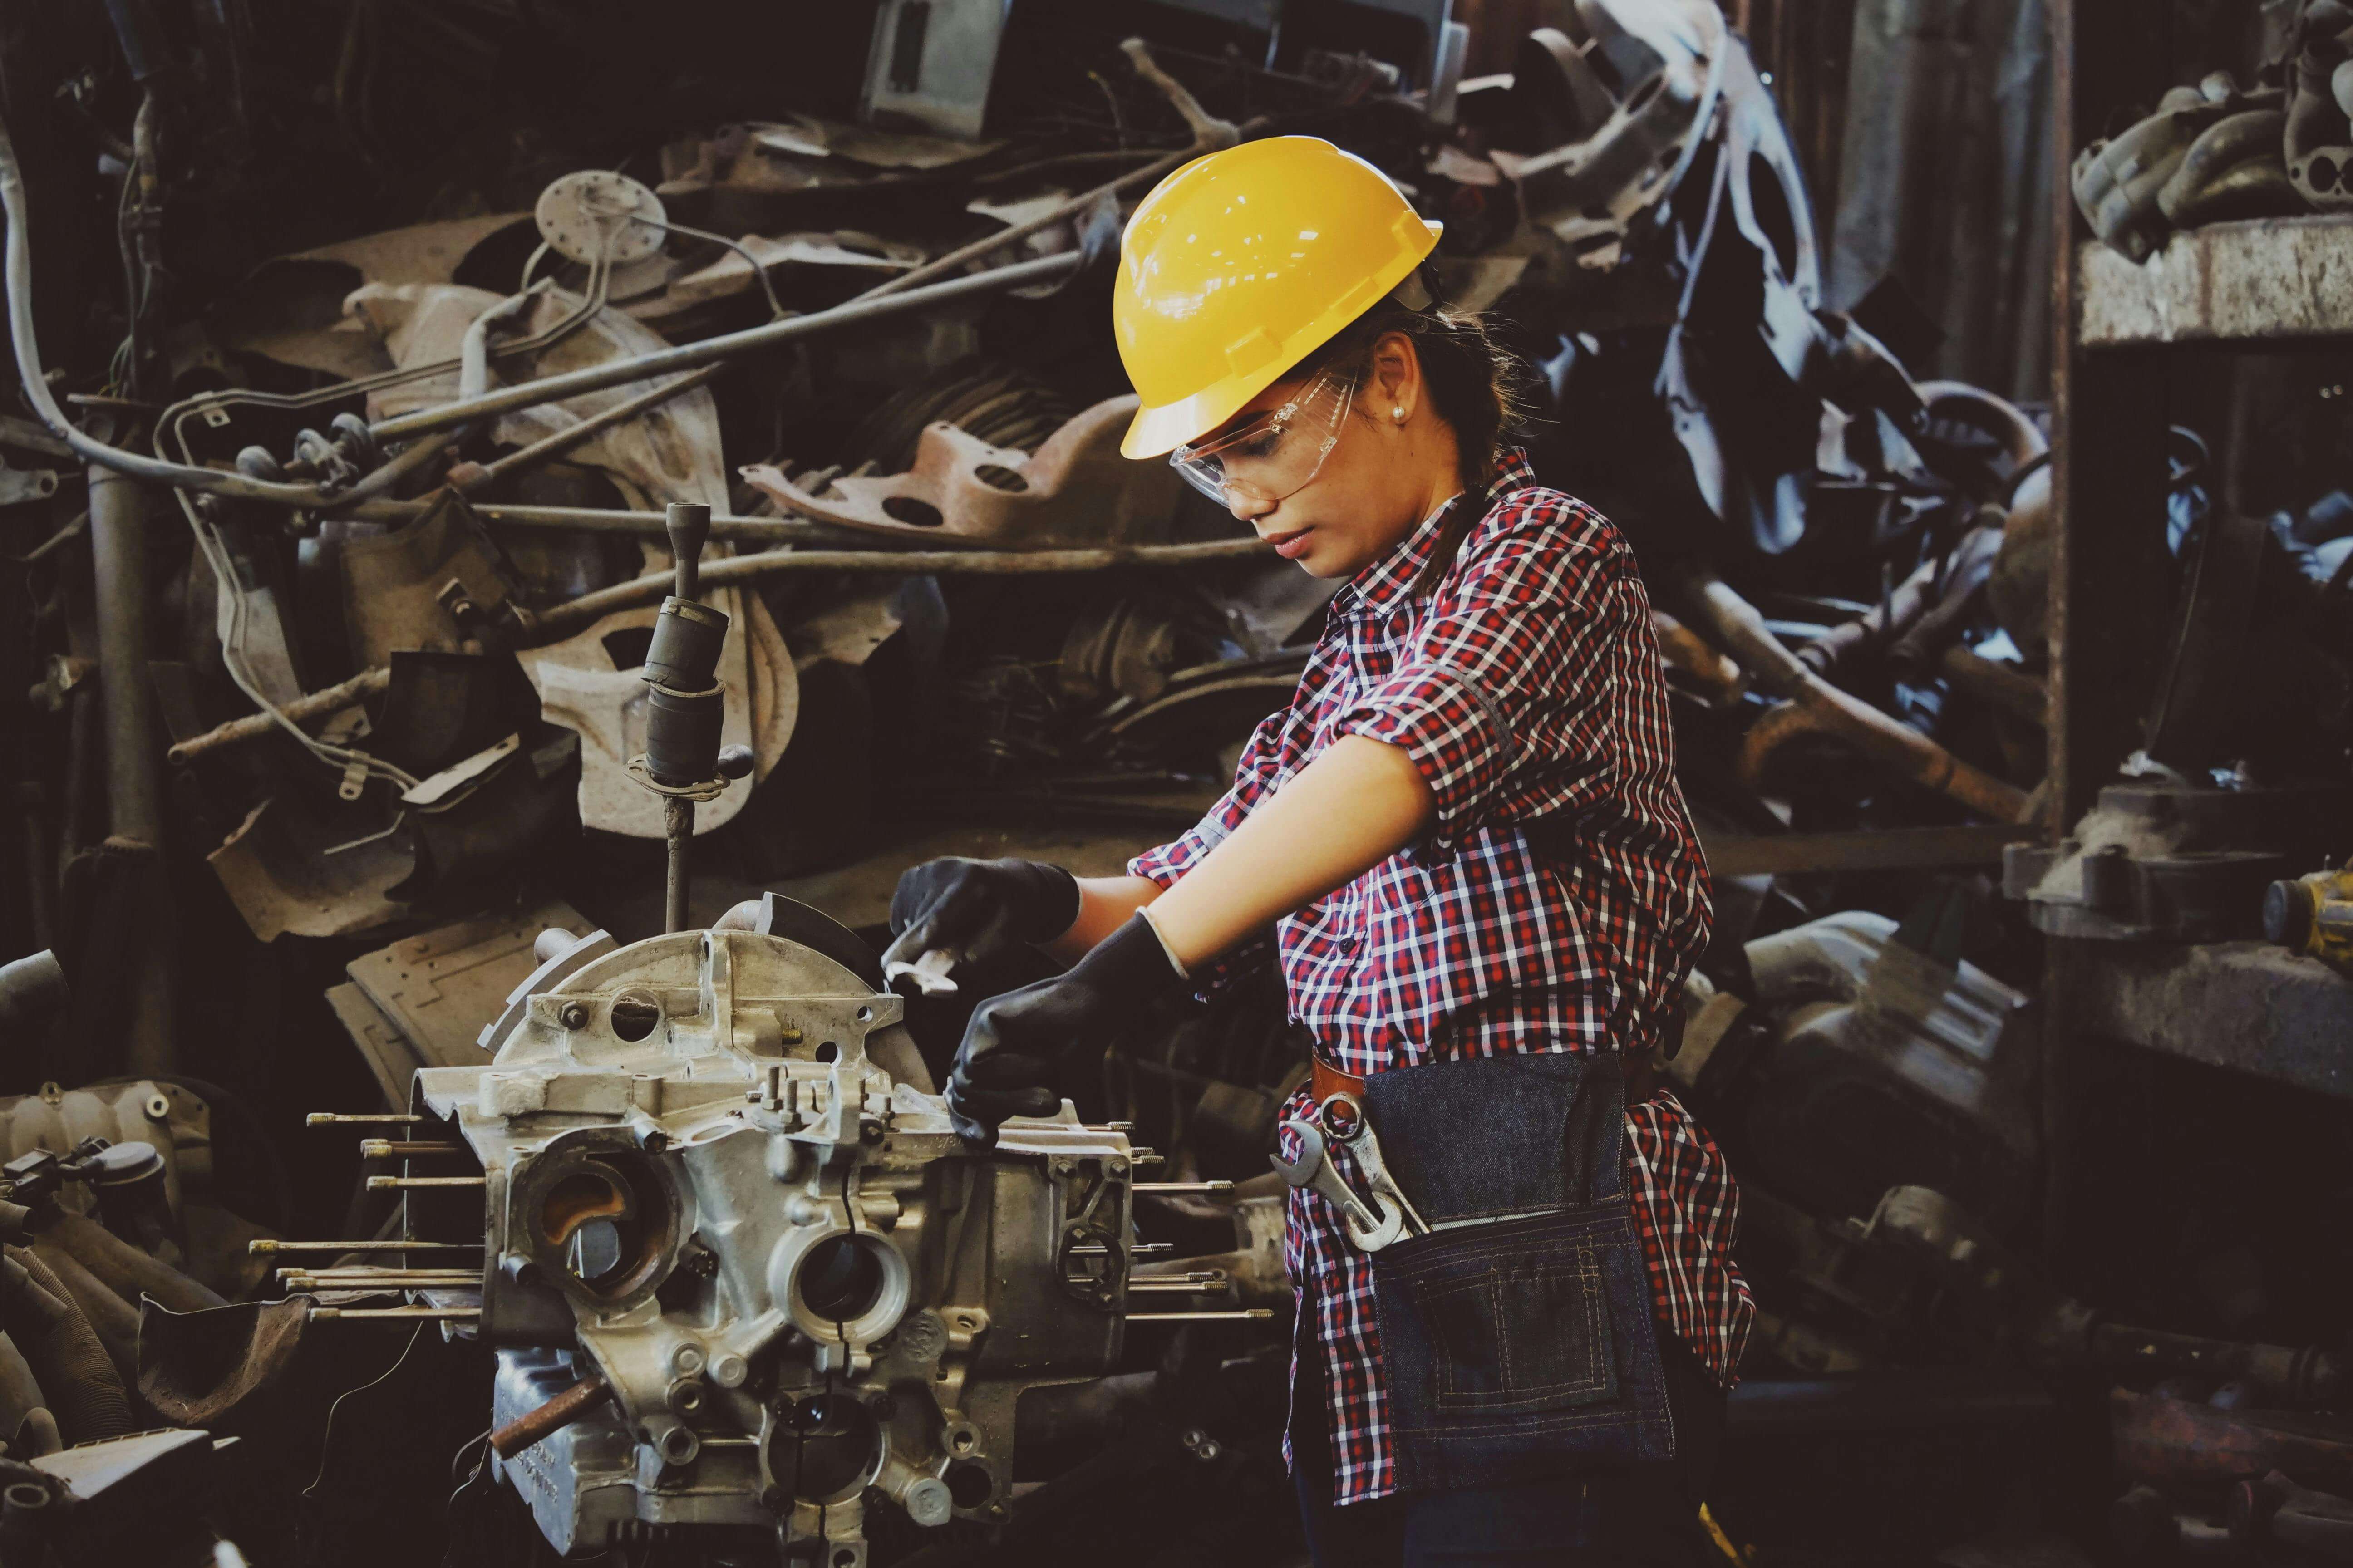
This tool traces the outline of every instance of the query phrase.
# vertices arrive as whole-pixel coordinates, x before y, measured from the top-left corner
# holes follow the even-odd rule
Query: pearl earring
[[[1393,419],[1401,423],[1407,416],[1401,406],[1393,406],[1392,411]]]

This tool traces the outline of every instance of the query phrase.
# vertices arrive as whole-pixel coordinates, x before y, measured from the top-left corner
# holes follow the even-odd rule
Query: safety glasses
[[[1198,444],[1178,446],[1170,455],[1170,463],[1190,484],[1221,504],[1272,505],[1299,491],[1317,477],[1336,443],[1354,398],[1355,376],[1327,368],[1282,405],[1262,412]]]

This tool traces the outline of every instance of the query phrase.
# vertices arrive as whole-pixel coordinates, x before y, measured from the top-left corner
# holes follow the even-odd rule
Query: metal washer
[[[575,263],[593,264],[610,242],[609,263],[618,267],[653,256],[664,243],[664,230],[653,225],[666,221],[666,211],[659,196],[642,183],[610,170],[581,170],[555,180],[542,192],[533,215],[539,231],[551,247]]]

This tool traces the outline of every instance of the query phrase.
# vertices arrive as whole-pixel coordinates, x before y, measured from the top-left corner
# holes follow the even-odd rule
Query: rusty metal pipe
[[[602,1375],[592,1375],[571,1385],[537,1408],[492,1431],[488,1442],[501,1459],[511,1459],[560,1429],[577,1421],[611,1394],[610,1384]]]
[[[1800,733],[1819,732],[1840,740],[1890,772],[1925,785],[1997,822],[2020,821],[2029,804],[2026,793],[1962,761],[1931,740],[1820,678],[1772,635],[1757,610],[1714,574],[1700,569],[1686,575],[1679,586],[1691,622],[1747,669],[1759,688],[1785,700],[1753,725],[1741,749],[1740,775],[1752,788],[1757,787],[1774,752]]]
[[[298,723],[333,713],[366,696],[383,691],[389,686],[389,668],[373,668],[346,680],[284,704],[280,710],[286,719]],[[278,731],[278,721],[269,714],[253,714],[231,721],[171,747],[165,755],[173,764],[182,764],[202,755]]]

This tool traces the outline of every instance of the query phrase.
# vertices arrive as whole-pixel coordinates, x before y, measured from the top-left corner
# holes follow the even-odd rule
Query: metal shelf
[[[2353,336],[2353,213],[2223,223],[2176,233],[2147,262],[2137,264],[2099,242],[2083,242],[2078,254],[2078,341],[2085,349],[2185,342],[2257,344]]]
[[[2161,1053],[2340,1097],[2353,1098],[2353,984],[2314,959],[2253,942],[2179,945],[2056,940],[2055,976],[2063,976],[2065,1018],[2073,1027]]]

